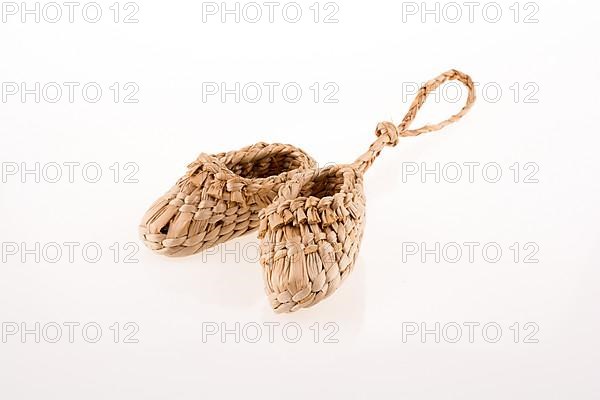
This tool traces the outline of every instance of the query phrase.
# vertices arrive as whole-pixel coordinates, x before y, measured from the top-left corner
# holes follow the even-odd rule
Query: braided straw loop
[[[397,126],[390,122],[382,122],[377,125],[376,132],[377,140],[371,145],[367,151],[356,160],[354,164],[360,171],[365,172],[370,166],[385,146],[395,146],[398,141],[398,137],[416,136],[425,133],[436,131],[441,129],[448,125],[457,121],[467,113],[473,105],[476,97],[474,84],[471,78],[467,75],[459,71],[452,69],[427,82],[420,88],[415,97],[401,123]],[[428,95],[444,83],[452,80],[456,80],[464,84],[468,91],[466,103],[460,111],[445,120],[435,124],[431,124],[423,126],[417,129],[409,130],[408,128],[415,118],[419,110],[425,102]]]
[[[273,202],[259,212],[260,260],[263,270],[265,289],[271,305],[276,312],[291,312],[314,305],[332,294],[353,270],[364,230],[365,216],[365,200],[363,188],[363,175],[385,146],[396,146],[400,137],[417,135],[437,130],[461,118],[471,107],[475,99],[474,86],[470,77],[456,70],[451,70],[424,84],[417,94],[402,122],[397,126],[390,122],[382,122],[377,125],[375,142],[353,164],[332,166],[322,169],[310,169],[299,173],[282,186]],[[415,130],[407,130],[429,93],[446,81],[454,79],[459,80],[467,86],[469,93],[466,104],[460,112],[437,124],[427,125]]]
[[[298,172],[315,166],[314,160],[303,151],[291,145],[258,143],[235,151],[211,155],[200,154],[196,160],[188,165],[188,170],[165,195],[161,196],[148,210],[140,223],[139,234],[146,246],[158,253],[170,256],[183,256],[193,254],[249,232],[257,228],[259,224],[258,212],[272,202],[281,186]]]

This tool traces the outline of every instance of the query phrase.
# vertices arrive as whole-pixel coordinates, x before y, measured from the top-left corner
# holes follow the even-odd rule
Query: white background
[[[111,2],[99,1],[104,13],[98,23],[85,22],[78,7],[74,22],[20,21],[20,13],[0,23],[0,81],[34,87],[35,83],[96,82],[104,91],[98,103],[87,102],[76,89],[73,104],[66,94],[56,103],[13,94],[0,104],[3,167],[98,162],[104,174],[98,183],[86,182],[78,168],[71,184],[65,175],[57,184],[20,173],[8,175],[0,185],[3,246],[19,245],[16,256],[3,251],[0,269],[0,318],[3,328],[63,325],[63,335],[57,343],[29,334],[7,335],[0,344],[0,385],[3,398],[279,398],[515,398],[598,398],[599,324],[598,201],[598,57],[596,40],[599,20],[597,2],[538,1],[534,6],[511,2],[499,2],[503,15],[493,24],[494,10],[482,15],[482,1],[469,21],[468,8],[461,3],[462,19],[452,24],[455,11],[439,3],[440,21],[433,15],[408,15],[406,1],[337,2],[337,23],[323,23],[325,1],[316,24],[310,2],[299,1],[304,13],[297,24],[286,22],[277,8],[274,22],[221,21],[218,14],[203,21],[202,2],[138,1],[137,24],[114,23]],[[403,139],[396,148],[386,148],[366,175],[367,227],[354,273],[331,298],[310,309],[289,315],[275,315],[266,301],[253,233],[206,254],[182,259],[166,259],[145,249],[137,239],[137,224],[149,204],[172,185],[198,153],[234,150],[257,141],[292,143],[309,152],[320,164],[353,161],[373,140],[377,121],[400,121],[413,97],[405,90],[451,68],[461,69],[479,83],[477,104],[463,120],[435,134]],[[286,101],[278,91],[272,104],[265,97],[256,103],[213,96],[202,102],[202,83],[297,82],[304,91],[299,102]],[[480,242],[472,263],[464,253],[458,262],[405,254],[407,242],[428,246]],[[462,165],[467,162],[481,163],[472,181],[403,175],[411,166]],[[78,241],[74,263],[64,254],[56,264],[23,252],[23,247]],[[428,101],[413,127],[442,119],[459,109],[463,100],[452,101]],[[463,326],[461,339],[452,344],[452,329],[436,343],[435,334],[404,336],[409,322],[426,328]],[[259,343],[249,343],[250,329],[236,342],[235,334],[202,337],[211,324],[229,329],[262,326]],[[136,83],[138,103],[114,102],[111,84]],[[336,103],[326,103],[308,88],[315,83],[337,85]],[[480,251],[485,243],[495,243],[504,251],[498,263],[486,262]],[[104,252],[96,264],[82,259],[81,246],[96,242]],[[98,343],[87,343],[80,329],[88,322],[103,328]],[[490,163],[501,166],[502,175],[498,183],[487,182],[480,166]],[[503,328],[498,343],[489,343],[480,328],[488,322]],[[302,338],[295,344],[281,332],[284,324],[302,328]],[[123,343],[127,321],[138,327],[137,343]],[[137,164],[136,183],[124,183],[125,162]],[[524,263],[524,244],[537,245],[536,263]],[[132,263],[125,263],[123,248],[129,242],[139,246]],[[525,163],[535,163],[537,183],[525,181]],[[540,329],[531,337],[538,343],[525,343],[527,322]],[[471,344],[464,323],[479,323]],[[68,339],[67,322],[78,322],[72,344]],[[279,323],[271,344],[265,322]],[[521,249],[516,263],[511,246],[517,241]],[[114,343],[114,322],[120,323],[118,343]],[[115,183],[113,164],[119,163],[121,173]],[[537,23],[523,22],[534,9]],[[336,343],[325,343],[334,326]],[[122,248],[115,263],[112,243]],[[514,338],[514,323],[519,323],[519,339]],[[514,164],[522,171],[515,183]]]

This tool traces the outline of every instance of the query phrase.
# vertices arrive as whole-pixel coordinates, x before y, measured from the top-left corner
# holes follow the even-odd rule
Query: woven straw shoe
[[[352,164],[329,167],[322,170],[315,169],[300,173],[280,188],[276,200],[259,213],[260,221],[259,236],[261,240],[260,251],[266,293],[275,312],[291,312],[316,304],[330,295],[336,290],[353,269],[364,230],[365,202],[363,191],[363,175],[385,146],[395,146],[400,138],[438,130],[462,117],[471,107],[475,99],[474,85],[470,77],[456,70],[450,70],[428,82],[420,89],[402,122],[397,126],[390,122],[378,123],[376,130],[377,140]],[[429,93],[448,80],[458,80],[468,88],[467,103],[460,112],[439,123],[412,130],[407,129]]]
[[[335,291],[352,270],[363,234],[365,206],[361,173],[351,166],[335,166],[300,174],[282,187],[276,200],[260,212],[261,261],[267,294],[275,312],[293,311],[317,303]]]
[[[281,186],[299,171],[315,167],[315,161],[302,150],[290,145],[258,143],[239,150],[211,155],[202,154],[188,166],[188,170],[167,193],[158,199],[145,214],[139,228],[140,235],[146,246],[158,253],[170,256],[183,256],[193,254],[249,232],[257,228],[259,224],[258,212],[272,202]]]

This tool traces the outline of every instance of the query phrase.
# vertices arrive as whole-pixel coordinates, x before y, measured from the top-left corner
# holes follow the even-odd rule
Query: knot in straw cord
[[[399,132],[397,126],[391,122],[384,121],[377,124],[375,133],[377,137],[381,137],[381,135],[385,135],[389,139],[384,143],[392,147],[397,146],[399,136]]]
[[[378,124],[376,130],[377,140],[370,146],[368,150],[357,159],[352,165],[362,173],[364,173],[380,153],[383,147],[387,145],[392,146],[396,145],[399,137],[417,136],[423,133],[437,131],[458,120],[468,112],[472,106],[475,100],[475,88],[472,79],[467,75],[459,71],[452,69],[441,74],[435,78],[427,82],[420,88],[415,97],[401,123],[397,126],[389,122],[382,122]],[[451,80],[457,80],[466,86],[468,93],[466,103],[460,111],[445,120],[435,124],[425,125],[416,129],[408,129],[415,118],[418,111],[424,103],[428,95],[442,84]]]

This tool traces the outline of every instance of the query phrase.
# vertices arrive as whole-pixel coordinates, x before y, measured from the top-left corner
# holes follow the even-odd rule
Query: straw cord
[[[417,136],[423,133],[431,132],[439,130],[463,117],[471,108],[475,100],[475,88],[472,79],[467,75],[459,71],[452,69],[425,83],[419,90],[408,111],[404,117],[401,123],[397,126],[391,122],[380,122],[377,126],[375,131],[377,138],[367,151],[356,160],[353,164],[359,171],[364,173],[370,166],[380,153],[384,146],[395,146],[398,142],[399,137]],[[435,124],[426,125],[420,128],[411,130],[407,129],[415,118],[417,113],[425,102],[428,95],[444,83],[452,80],[457,80],[464,84],[468,90],[468,97],[465,105],[458,113],[439,123]]]

